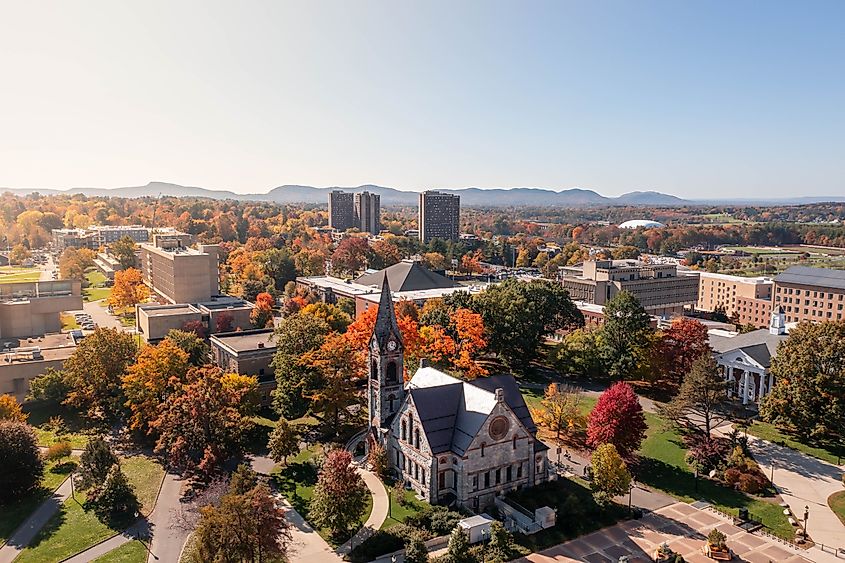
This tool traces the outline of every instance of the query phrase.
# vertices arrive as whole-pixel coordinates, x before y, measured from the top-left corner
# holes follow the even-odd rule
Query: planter
[[[716,560],[729,561],[733,559],[732,551],[726,545],[715,545],[707,544],[704,549],[706,555],[712,559]]]

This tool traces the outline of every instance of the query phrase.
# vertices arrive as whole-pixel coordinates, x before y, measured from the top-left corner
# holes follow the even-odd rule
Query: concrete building
[[[120,262],[109,253],[108,248],[103,252],[99,252],[94,259],[94,266],[110,280],[114,280],[114,276],[115,272],[120,271],[124,269]],[[135,263],[133,267],[138,268],[138,258],[139,252],[135,251]]]
[[[699,282],[696,275],[678,275],[676,264],[654,264],[633,260],[601,260],[585,262],[581,265],[562,268],[561,281],[573,300],[599,305],[603,305],[621,291],[626,291],[634,295],[649,314],[657,316],[670,316],[683,314],[684,307],[692,307],[697,303]]]
[[[105,226],[91,226],[88,230],[91,234],[95,248],[106,246],[123,238],[128,237],[137,243],[148,242],[150,234],[150,229],[139,225],[123,225],[119,226],[107,225]]]
[[[419,194],[419,208],[418,223],[420,240],[424,243],[436,238],[455,241],[459,240],[460,218],[460,196],[434,191],[426,191]]]
[[[64,361],[72,355],[76,348],[69,334],[58,333],[27,340],[7,340],[3,342],[4,346],[0,351],[0,395],[9,394],[15,397],[19,402],[23,402],[30,389],[30,381],[50,369],[61,369]]]
[[[404,351],[388,284],[384,282],[375,326],[369,347],[368,403],[370,416],[369,443],[379,442],[385,447],[390,468],[402,481],[430,503],[455,504],[476,511],[494,506],[497,498],[510,491],[544,482],[549,476],[547,448],[536,436],[537,429],[512,375],[499,375],[463,381],[425,365],[418,369],[406,386],[403,381]]]
[[[136,306],[137,332],[147,343],[155,343],[164,338],[171,329],[182,329],[187,323],[200,322],[207,334],[251,329],[250,315],[254,306],[250,303],[241,299],[227,296],[217,296],[207,301],[194,304],[143,304]]]
[[[69,248],[94,248],[93,236],[87,230],[79,229],[55,229],[51,231],[53,247],[55,251],[60,253]]]
[[[365,191],[354,194],[354,218],[355,224],[361,232],[367,232],[378,236],[381,229],[380,216],[380,195]]]
[[[168,238],[158,239],[158,245],[141,244],[141,256],[140,263],[144,282],[156,293],[171,303],[196,303],[208,301],[219,293],[218,253],[220,248],[216,245],[200,245],[195,249],[184,246],[180,239]]]
[[[841,320],[845,318],[845,271],[799,266],[793,266],[774,278],[773,307],[781,306],[785,314],[786,322]]]
[[[210,337],[211,354],[213,362],[227,372],[256,376],[259,382],[259,387],[262,397],[262,404],[270,404],[272,399],[271,394],[276,385],[272,363],[276,350],[276,346],[273,329],[259,329],[237,332],[232,332],[216,334]]]
[[[60,312],[65,311],[82,309],[81,282],[73,280],[57,280],[55,281],[20,282],[0,284],[0,339],[39,336],[61,330]]]
[[[695,308],[702,311],[712,312],[721,308],[729,318],[735,318],[739,324],[755,326],[759,328],[767,327],[771,311],[773,282],[770,278],[762,277],[744,277],[705,272],[699,272],[699,280],[698,301]]]
[[[352,193],[339,190],[332,190],[328,196],[328,204],[329,226],[341,232],[356,226],[355,221],[355,211],[354,198]]]
[[[728,395],[737,398],[745,405],[754,405],[759,404],[760,399],[772,391],[776,382],[774,375],[770,372],[771,360],[776,355],[778,345],[787,338],[786,320],[782,309],[779,307],[771,313],[769,327],[743,334],[714,331],[709,331],[709,341],[715,359],[728,383]]]

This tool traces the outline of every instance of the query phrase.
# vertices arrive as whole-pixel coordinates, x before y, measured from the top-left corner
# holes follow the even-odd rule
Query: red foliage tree
[[[265,328],[272,322],[273,308],[275,304],[275,299],[269,293],[263,292],[257,295],[256,299],[255,306],[250,315],[250,319],[255,328]]]
[[[215,332],[220,333],[225,332],[229,332],[233,330],[234,318],[230,313],[224,311],[216,316],[215,325]]]
[[[693,362],[704,354],[710,352],[707,329],[703,324],[696,320],[687,318],[676,318],[664,333],[659,344],[660,360],[662,364],[662,370],[672,382],[679,384],[683,381],[684,376],[689,372]]]
[[[367,263],[371,253],[368,242],[365,238],[355,237],[347,237],[342,240],[332,255],[332,268],[337,271],[345,273],[354,273],[363,269]]]
[[[181,330],[192,333],[196,334],[200,338],[206,338],[206,329],[204,325],[201,321],[197,320],[184,322]]]
[[[623,458],[632,458],[644,439],[647,427],[642,407],[636,394],[628,383],[618,382],[613,385],[602,394],[589,417],[587,432],[587,444],[592,448],[596,448],[601,444],[612,443]]]

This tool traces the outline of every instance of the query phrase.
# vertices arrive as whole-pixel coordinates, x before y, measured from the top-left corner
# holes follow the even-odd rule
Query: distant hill
[[[689,204],[737,204],[741,201],[758,205],[775,204],[779,205],[837,201],[845,201],[845,197],[822,197],[806,196],[791,198],[765,200],[761,199],[686,200],[675,196],[654,191],[633,191],[617,197],[606,197],[588,189],[574,188],[557,191],[545,188],[529,187],[486,189],[471,187],[460,189],[443,189],[438,191],[459,195],[463,206],[473,207],[538,206],[554,206],[569,207],[614,205],[627,206],[673,206]],[[67,190],[26,188],[0,188],[0,190],[22,195],[38,192],[44,194],[84,194],[88,196],[123,197],[130,198],[166,196],[181,197],[199,197],[215,199],[232,199],[254,201],[270,201],[278,203],[295,203],[326,204],[330,190],[337,189],[353,192],[369,191],[380,195],[382,205],[399,205],[412,206],[418,203],[418,192],[404,191],[393,188],[368,184],[354,187],[317,187],[298,185],[284,185],[276,187],[265,193],[240,194],[227,190],[214,190],[155,181],[143,186],[109,188],[72,188]]]

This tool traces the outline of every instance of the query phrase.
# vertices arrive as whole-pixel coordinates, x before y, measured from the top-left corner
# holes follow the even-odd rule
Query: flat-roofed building
[[[61,330],[60,312],[82,309],[81,282],[74,280],[56,280],[52,281],[0,283],[0,338],[13,338],[39,336]]]
[[[140,336],[147,342],[157,342],[164,338],[171,329],[183,329],[187,323],[199,322],[207,334],[251,329],[250,315],[254,306],[245,300],[228,296],[217,296],[208,301],[194,304],[141,304],[136,307],[137,329]]]
[[[32,339],[22,340],[4,340],[0,349],[0,395],[9,394],[13,396],[20,402],[24,401],[30,389],[30,381],[50,369],[61,369],[65,360],[71,356],[76,348],[75,344],[69,334],[58,333]]]
[[[93,237],[89,231],[82,229],[53,229],[51,232],[54,251],[61,252],[68,248],[94,248],[94,242]]]
[[[328,204],[329,226],[341,232],[351,228],[355,227],[355,210],[353,193],[339,190],[332,190],[328,196]]]
[[[801,266],[793,266],[774,278],[773,305],[783,307],[786,322],[815,321],[832,321],[845,319],[845,270],[826,269]]]
[[[166,238],[158,240],[158,245],[141,244],[141,268],[144,282],[156,293],[171,303],[197,303],[210,300],[219,293],[218,253],[220,248],[216,245],[198,245],[197,249],[184,246],[180,239]]]
[[[270,404],[272,399],[271,394],[276,385],[272,363],[276,350],[275,333],[273,329],[258,329],[245,331],[222,333],[210,336],[211,353],[213,362],[227,372],[256,376],[259,382],[259,387],[262,397],[262,404]]]
[[[700,272],[698,298],[696,309],[703,311],[713,312],[721,308],[728,317],[735,318],[738,323],[744,325],[752,325],[759,328],[768,327],[771,310],[773,282],[771,278],[761,277],[744,277],[705,272]]]
[[[125,237],[127,237],[137,243],[148,242],[150,234],[150,229],[139,225],[100,225],[89,227],[88,231],[91,233],[94,245],[98,248],[115,242]]]
[[[356,226],[363,232],[371,233],[375,235],[379,234],[381,228],[380,217],[380,195],[364,191],[354,194],[354,218]]]
[[[649,314],[657,316],[670,316],[683,314],[685,307],[692,307],[697,303],[699,282],[696,275],[678,275],[676,264],[655,264],[634,260],[601,260],[585,262],[581,265],[562,268],[561,282],[568,291],[573,300],[599,305],[603,305],[618,293],[626,291],[632,294]]]
[[[459,237],[460,221],[460,196],[434,191],[426,191],[419,194],[419,213],[418,217],[419,235],[421,242],[428,242],[434,238],[457,241]]]

